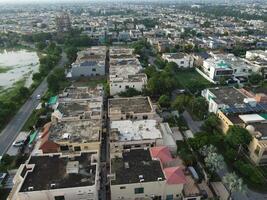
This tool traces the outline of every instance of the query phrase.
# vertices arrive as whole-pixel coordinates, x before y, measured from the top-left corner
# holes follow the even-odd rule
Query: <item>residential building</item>
[[[263,51],[264,50],[251,50],[246,52],[246,61],[251,64],[253,73],[254,72],[259,73],[263,75],[264,79],[267,79],[267,50]]]
[[[105,75],[106,63],[106,47],[100,47],[92,47],[82,51],[78,52],[78,55],[76,61],[71,65],[71,69],[67,76],[67,77],[72,78],[87,77],[94,76],[98,76]]]
[[[130,119],[134,120],[149,119],[153,119],[157,117],[157,115],[154,107],[151,101],[150,97],[146,97],[138,96],[139,97],[119,98],[113,98],[108,100],[108,115],[111,121],[112,120],[121,120]]]
[[[98,199],[99,181],[99,156],[97,151],[93,152],[90,152],[78,154],[71,156],[61,156],[57,155],[49,156],[33,156],[24,164],[20,166],[14,179],[14,186],[7,199],[11,200],[15,199],[20,200],[34,200],[38,199],[55,200],[62,200],[85,199],[96,200]]]
[[[250,103],[251,104],[252,104],[256,101],[253,99],[249,99],[249,97],[245,95],[242,91],[233,87],[224,87],[220,88],[213,88],[205,89],[202,91],[202,95],[208,102],[209,108],[209,112],[217,113],[219,109],[232,109],[237,108],[235,109],[241,108],[246,106],[246,103],[248,107]]]
[[[199,200],[202,196],[199,188],[182,164],[178,164],[177,160],[173,159],[167,147],[162,146],[160,147],[155,147],[148,149],[143,149],[125,150],[121,155],[111,159],[111,172],[109,176],[111,180],[110,184],[111,192],[111,199],[128,199],[128,200],[149,198],[153,199],[172,200],[178,200],[182,199],[187,200],[192,199]]]
[[[209,58],[203,61],[203,66],[199,68],[204,72],[204,77],[210,81],[213,82],[218,82],[222,80],[226,80],[228,79],[235,78],[239,84],[244,79],[246,80],[248,77],[253,71],[254,66],[245,60],[241,58],[237,57],[232,54],[215,54],[211,53],[212,58]]]
[[[110,95],[115,95],[121,92],[123,92],[130,88],[133,88],[139,91],[142,91],[147,82],[147,78],[146,74],[142,73],[141,72],[142,67],[138,59],[133,55],[133,51],[132,49],[128,49],[122,48],[121,49],[115,48],[111,48],[110,51],[110,58],[109,79],[110,91]]]
[[[193,57],[187,54],[183,53],[163,53],[162,56],[163,59],[169,62],[173,62],[177,64],[178,68],[191,68],[193,67],[193,63],[194,61]]]
[[[135,121],[125,120],[115,121],[111,121],[110,126],[110,147],[111,157],[121,154],[124,149],[130,149],[150,147],[163,145],[163,141],[162,132],[160,129],[160,124],[155,120],[151,119],[149,120],[139,120]]]
[[[267,138],[266,134],[267,126],[267,119],[266,115],[267,111],[267,106],[266,102],[267,98],[265,94],[254,94],[250,92],[243,89],[227,88],[215,88],[213,89],[207,89],[202,92],[202,94],[207,100],[209,104],[209,111],[216,113],[218,117],[221,121],[221,127],[224,133],[226,134],[230,126],[236,125],[245,128],[249,131],[253,138],[251,142],[248,147],[251,159],[255,164],[260,165],[267,165]]]

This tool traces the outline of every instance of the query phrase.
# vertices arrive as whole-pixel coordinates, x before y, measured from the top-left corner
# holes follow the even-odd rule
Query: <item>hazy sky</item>
[[[97,2],[101,1],[101,2],[105,1],[108,2],[125,1],[142,2],[147,2],[145,1],[152,2],[152,1],[159,2],[169,1],[176,2],[188,2],[188,0],[0,0],[0,3],[44,3],[46,2],[50,3],[67,2],[73,2],[71,3],[80,2]],[[230,1],[228,0],[189,0],[191,3],[192,1],[199,2],[221,2]],[[245,2],[250,1],[250,2],[254,0],[237,0],[240,2]],[[263,1],[265,0],[261,0]]]

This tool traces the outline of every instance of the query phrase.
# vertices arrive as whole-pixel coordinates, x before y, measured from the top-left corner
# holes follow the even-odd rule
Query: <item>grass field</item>
[[[5,67],[0,67],[0,73],[5,73],[10,70],[11,70],[11,68]]]
[[[190,69],[188,70],[179,70],[176,74],[176,78],[179,84],[184,88],[188,89],[192,92],[194,93],[197,90],[201,90],[205,88],[211,87],[214,85],[208,81],[203,77],[194,69]]]
[[[214,85],[208,81],[197,72],[198,71],[193,70],[189,69],[191,70],[180,70],[177,74],[176,76],[179,82],[183,83],[186,86],[191,86],[189,85],[193,82],[198,82],[199,84],[208,85],[206,86]]]

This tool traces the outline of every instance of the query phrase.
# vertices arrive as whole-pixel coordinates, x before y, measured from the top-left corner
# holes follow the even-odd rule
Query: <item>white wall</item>
[[[145,83],[144,81],[139,81],[141,82],[119,82],[113,83],[115,82],[110,82],[110,95],[114,95],[119,93],[122,92],[126,91],[126,86],[130,87],[128,88],[133,88],[139,91],[142,91],[143,87],[144,87]]]
[[[177,198],[176,195],[180,196],[182,194],[183,184],[168,185],[163,181],[156,181],[154,182],[149,182],[137,183],[121,185],[111,185],[111,199],[114,200],[118,200],[124,197],[124,199],[129,200],[133,200],[137,198],[148,198],[153,196],[153,195],[163,197],[160,199],[164,200],[166,199],[166,195],[172,194],[174,198],[178,199]],[[143,187],[144,189],[144,193],[142,194],[135,194],[135,188],[140,188],[138,187]],[[125,189],[120,189],[121,187],[125,187]]]
[[[82,200],[97,200],[98,198],[98,190],[95,185],[93,186],[80,187],[72,188],[57,189],[51,190],[35,191],[19,193],[18,192],[16,200],[54,200],[55,198],[55,196],[64,196],[65,198],[65,200],[73,200],[77,199]]]
[[[72,67],[71,72],[73,78],[75,78],[83,76],[94,76],[98,75],[100,76],[105,75],[105,65],[103,64],[98,64],[100,65],[88,66],[78,66]],[[93,70],[94,68],[94,72]]]

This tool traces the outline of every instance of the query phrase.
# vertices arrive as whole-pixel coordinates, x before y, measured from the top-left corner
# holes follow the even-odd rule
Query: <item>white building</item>
[[[193,57],[187,54],[183,53],[164,53],[163,55],[162,53],[162,58],[165,60],[169,62],[173,62],[177,64],[178,68],[191,68],[193,67],[193,63],[194,61]]]
[[[77,154],[72,157],[55,155],[53,156],[36,156],[32,157],[24,164],[20,166],[14,179],[14,186],[7,200],[35,200],[39,199],[52,200],[64,200],[85,199],[96,200],[98,199],[99,181],[99,162],[98,158],[99,156],[97,152],[93,152],[89,153],[85,153]]]
[[[239,90],[233,87],[223,87],[221,88],[214,88],[204,89],[202,92],[202,96],[208,101],[209,107],[209,112],[217,113],[219,109],[238,108],[243,108],[246,103],[250,103],[254,104],[255,100],[256,99],[250,98],[243,93]]]
[[[133,55],[133,51],[132,49],[118,48],[111,48],[110,51],[110,58],[109,79],[110,91],[110,95],[114,95],[125,91],[130,88],[133,88],[139,91],[142,91],[147,82],[147,78],[146,74],[142,73],[141,72],[142,67],[138,59]]]
[[[221,80],[227,80],[231,78],[235,78],[237,80],[241,78],[247,78],[253,71],[254,66],[248,62],[244,59],[237,57],[232,54],[215,54],[211,53],[212,57],[207,59],[203,61],[203,65],[201,68],[202,75],[207,79],[212,82],[216,83],[220,81]]]
[[[122,150],[125,149],[129,149],[149,147],[158,146],[163,145],[163,141],[162,132],[160,129],[160,124],[155,120],[139,120],[135,121],[127,120],[122,120],[118,121],[112,121],[110,125],[110,146],[111,156],[113,157],[118,154],[121,154]]]
[[[106,61],[106,47],[92,47],[80,52],[78,52],[78,55],[76,61],[71,65],[71,69],[67,76],[67,77],[72,78],[86,77],[95,76],[100,76],[105,75]]]

